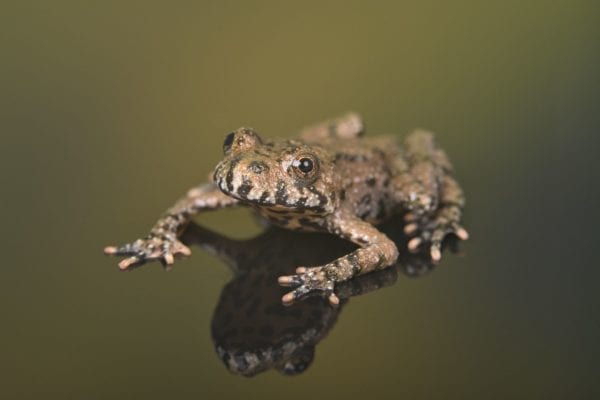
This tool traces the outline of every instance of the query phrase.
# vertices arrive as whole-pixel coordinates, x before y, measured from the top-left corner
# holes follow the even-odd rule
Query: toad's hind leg
[[[429,244],[431,256],[434,261],[438,261],[441,257],[441,244],[445,237],[452,232],[462,239],[466,239],[468,235],[465,229],[459,224],[464,206],[464,197],[462,189],[452,175],[452,167],[444,151],[437,147],[432,133],[422,130],[417,130],[407,137],[404,148],[404,158],[398,161],[398,175],[393,179],[395,199],[401,208],[408,211],[406,218],[408,223],[405,227],[405,232],[410,235],[419,233],[416,237],[409,241],[408,247],[410,251],[416,251],[422,245]]]
[[[403,157],[395,157],[395,176],[392,180],[392,192],[396,203],[401,208],[412,213],[417,216],[422,217],[432,213],[438,206],[440,194],[441,178],[451,172],[451,167],[444,152],[437,148],[432,132],[417,130],[409,135],[406,139],[404,145]]]
[[[350,112],[348,113],[336,118],[320,122],[314,125],[302,129],[300,133],[300,137],[307,142],[318,142],[330,138],[335,138],[348,139],[358,137],[364,133],[364,125],[362,120],[358,113]]]
[[[464,229],[460,223],[462,215],[462,210],[465,202],[463,192],[455,179],[450,175],[444,175],[441,180],[441,191],[438,209],[430,216],[419,218],[413,213],[407,214],[406,218],[408,223],[405,227],[405,232],[410,235],[417,232],[417,235],[408,242],[408,249],[413,252],[418,250],[420,246],[424,245],[428,243],[432,260],[438,262],[441,258],[441,248],[443,241],[448,234],[455,234],[459,239],[464,240],[468,239],[468,232]]]

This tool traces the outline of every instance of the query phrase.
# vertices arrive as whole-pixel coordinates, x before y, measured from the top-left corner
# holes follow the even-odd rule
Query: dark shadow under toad
[[[405,251],[394,267],[357,277],[336,287],[336,293],[341,301],[337,307],[330,305],[326,298],[319,296],[308,297],[289,305],[282,304],[281,297],[286,290],[277,284],[277,276],[291,272],[299,265],[318,265],[352,251],[356,246],[349,242],[328,234],[294,232],[273,227],[254,238],[240,241],[227,238],[195,224],[191,224],[183,236],[183,242],[200,246],[215,254],[229,266],[234,275],[231,281],[224,286],[212,319],[211,332],[217,354],[231,372],[250,377],[271,368],[287,375],[298,374],[307,369],[313,360],[316,346],[334,326],[342,309],[347,306],[349,297],[360,295],[393,285],[397,281],[398,272],[412,277],[421,276],[432,270],[434,266],[427,254],[412,254]],[[401,218],[396,218],[381,227],[402,249],[406,248]]]

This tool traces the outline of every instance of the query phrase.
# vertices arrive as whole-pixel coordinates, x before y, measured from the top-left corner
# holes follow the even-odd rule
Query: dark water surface
[[[600,271],[597,260],[599,185],[599,45],[598,7],[591,1],[469,2],[304,2],[300,3],[228,1],[151,5],[146,2],[36,2],[6,2],[0,15],[0,113],[4,266],[1,280],[0,395],[1,399],[344,398],[479,399],[483,398],[584,399],[600,397],[598,357],[600,353]],[[451,158],[468,197],[464,223],[472,237],[454,253],[448,249],[435,269],[420,257],[405,257],[397,267],[341,286],[342,306],[334,310],[316,298],[285,309],[276,302],[283,289],[265,284],[270,275],[303,263],[327,261],[352,247],[333,237],[264,230],[245,209],[200,215],[185,236],[195,253],[167,274],[156,264],[122,274],[102,252],[104,245],[126,242],[145,234],[162,211],[190,187],[205,179],[220,158],[223,135],[241,125],[254,126],[265,136],[292,136],[301,126],[351,109],[362,113],[369,135],[396,132],[399,138],[417,126],[433,130]],[[389,221],[390,235],[399,229],[400,221]]]

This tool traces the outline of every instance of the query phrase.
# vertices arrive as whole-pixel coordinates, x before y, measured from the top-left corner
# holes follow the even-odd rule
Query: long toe
[[[139,262],[140,261],[138,257],[133,256],[125,259],[120,262],[119,261],[118,267],[122,270],[126,270],[133,265]]]

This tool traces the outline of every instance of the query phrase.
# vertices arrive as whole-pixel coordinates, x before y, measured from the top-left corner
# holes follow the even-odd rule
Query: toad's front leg
[[[239,201],[224,194],[213,184],[209,183],[192,189],[159,219],[146,237],[122,246],[109,246],[104,249],[105,255],[128,256],[119,263],[119,268],[125,270],[135,265],[139,265],[152,260],[158,260],[167,265],[172,265],[176,257],[187,256],[191,254],[190,249],[178,240],[178,236],[195,214],[201,211],[217,209],[236,205]]]
[[[335,221],[330,224],[330,231],[361,246],[361,247],[351,253],[323,266],[313,267],[299,267],[294,275],[280,277],[278,281],[281,285],[297,287],[282,297],[283,303],[290,303],[308,294],[320,292],[327,297],[332,304],[339,304],[339,299],[334,292],[335,284],[348,280],[355,276],[363,274],[392,265],[398,259],[398,251],[396,245],[384,234],[371,225],[351,215],[340,215],[335,217]]]

